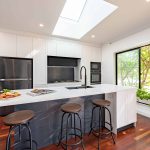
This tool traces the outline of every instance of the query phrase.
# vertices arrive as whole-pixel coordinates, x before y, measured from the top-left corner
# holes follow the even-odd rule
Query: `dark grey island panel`
[[[30,123],[31,128],[33,137],[36,141],[38,144],[38,148],[41,148],[46,146],[50,144],[53,144],[58,142],[58,138],[60,130],[60,125],[62,113],[60,109],[61,105],[68,103],[75,102],[81,104],[82,108],[81,112],[79,114],[82,120],[82,124],[83,130],[84,133],[88,133],[90,128],[90,121],[91,117],[92,105],[91,101],[95,99],[102,98],[104,98],[104,94],[99,94],[101,95],[87,96],[74,98],[66,99],[61,99],[53,101],[50,101],[35,103],[26,104],[18,105],[15,106],[15,111],[24,110],[28,109],[34,111],[36,115],[35,117]],[[23,137],[24,136],[27,134],[23,133]]]

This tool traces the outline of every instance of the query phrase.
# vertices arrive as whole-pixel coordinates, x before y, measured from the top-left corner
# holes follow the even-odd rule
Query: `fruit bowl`
[[[12,91],[8,89],[2,89],[4,90],[0,92],[0,100],[2,100],[12,98],[17,97],[21,95],[20,93],[16,91]]]

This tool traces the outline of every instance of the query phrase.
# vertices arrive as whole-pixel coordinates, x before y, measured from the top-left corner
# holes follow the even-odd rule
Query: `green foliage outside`
[[[146,47],[142,47],[141,50],[141,87],[142,89],[146,89],[149,90],[150,93],[150,46],[144,46]]]
[[[137,97],[141,99],[142,100],[150,100],[150,92],[146,91],[147,90],[138,89],[137,93]]]
[[[117,58],[118,58],[117,68],[118,72],[118,84],[120,85],[127,86],[131,86],[138,87],[139,83],[139,49],[131,51],[130,51],[119,54]]]

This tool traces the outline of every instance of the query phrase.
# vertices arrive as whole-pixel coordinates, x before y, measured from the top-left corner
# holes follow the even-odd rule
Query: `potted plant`
[[[137,92],[137,98],[138,102],[148,104],[150,107],[150,92],[144,89],[138,89]]]

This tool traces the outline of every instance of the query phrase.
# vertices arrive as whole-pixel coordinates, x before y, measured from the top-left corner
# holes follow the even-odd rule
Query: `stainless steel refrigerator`
[[[0,57],[0,91],[4,89],[16,90],[17,89],[28,89],[33,88],[33,60],[31,59],[22,58],[4,57]],[[0,116],[4,116],[13,112],[14,112],[14,106],[8,106],[6,107],[0,107]]]
[[[4,57],[0,57],[0,92],[3,89],[8,89],[12,90],[19,89],[29,89],[33,87],[33,60],[31,59],[22,58]]]

